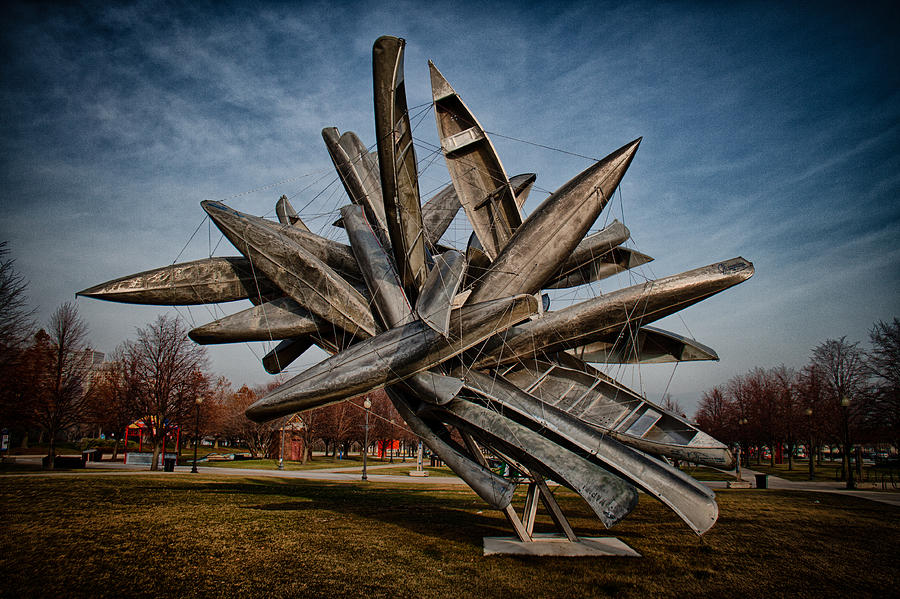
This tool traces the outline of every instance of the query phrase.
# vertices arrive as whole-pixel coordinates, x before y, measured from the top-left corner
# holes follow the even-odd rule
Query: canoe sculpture
[[[349,200],[335,224],[343,229],[347,244],[310,232],[285,195],[276,202],[277,222],[240,212],[220,202],[204,201],[200,205],[241,256],[207,258],[125,276],[84,290],[79,295],[111,301],[163,305],[187,305],[250,300],[251,307],[191,330],[190,338],[202,344],[260,341],[279,342],[262,360],[267,372],[280,373],[313,344],[331,355],[293,376],[247,409],[249,419],[264,421],[343,400],[382,387],[409,428],[491,507],[504,512],[522,542],[532,542],[533,517],[539,498],[568,540],[576,538],[544,480],[550,479],[579,493],[606,527],[615,525],[635,507],[638,489],[667,505],[698,535],[715,524],[719,512],[712,491],[670,464],[675,459],[730,469],[734,459],[727,447],[680,415],[665,410],[602,371],[608,364],[643,364],[720,359],[714,350],[695,340],[648,325],[752,277],[754,265],[740,257],[615,290],[551,311],[545,290],[586,286],[653,259],[627,246],[631,232],[619,221],[596,224],[638,152],[641,138],[624,144],[554,191],[526,218],[524,207],[537,175],[508,176],[484,127],[435,65],[428,62],[438,134],[451,183],[422,204],[403,70],[405,41],[385,35],[373,44],[375,139],[368,147],[353,133],[326,126],[321,136]],[[442,245],[441,239],[461,208],[473,232],[465,248]],[[528,484],[525,519],[520,519],[512,505],[517,485]],[[489,467],[488,458],[506,463],[502,475]]]

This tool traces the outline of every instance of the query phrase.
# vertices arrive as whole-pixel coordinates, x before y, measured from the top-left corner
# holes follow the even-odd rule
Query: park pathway
[[[268,477],[339,482],[361,482],[361,466],[338,467],[309,470],[285,470],[221,467],[198,465],[198,473],[210,476]],[[791,481],[769,474],[768,485],[769,489],[820,492],[852,496],[900,507],[900,492],[863,489],[847,490],[840,481]],[[403,468],[402,463],[372,465],[367,467],[368,483],[396,483],[426,485],[466,485],[462,480],[454,476],[436,476],[418,477],[394,474],[376,474],[376,470]],[[88,462],[86,471],[108,475],[154,475],[163,476],[170,474],[162,471],[152,472],[145,466],[130,466],[117,462]],[[3,475],[0,480],[13,476],[84,476],[85,470],[56,472],[34,472]],[[764,474],[751,469],[742,468],[742,479],[754,485],[756,474]],[[726,489],[728,480],[716,481],[700,481],[712,489]],[[39,464],[42,456],[17,456],[17,460]],[[192,466],[176,466],[176,473],[189,473]],[[415,470],[415,462],[410,462],[410,470]]]
[[[900,492],[878,490],[874,489],[856,489],[852,490],[846,489],[844,481],[792,481],[769,474],[768,479],[768,488],[780,490],[793,490],[829,493],[852,496],[871,500],[896,506],[900,506]],[[741,468],[741,479],[755,486],[756,476],[765,473],[746,468]],[[708,486],[714,489],[725,489],[728,481],[702,481]]]

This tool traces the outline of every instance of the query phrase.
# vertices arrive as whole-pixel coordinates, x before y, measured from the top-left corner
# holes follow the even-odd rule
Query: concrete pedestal
[[[751,483],[747,481],[742,480],[738,481],[738,480],[727,481],[727,488],[737,488],[744,489],[751,488]]]
[[[484,537],[484,555],[523,555],[546,556],[575,557],[601,557],[605,556],[618,557],[641,557],[641,555],[616,537],[579,537],[577,541],[571,542],[563,535],[549,533],[533,535],[534,541],[523,543],[516,537]]]

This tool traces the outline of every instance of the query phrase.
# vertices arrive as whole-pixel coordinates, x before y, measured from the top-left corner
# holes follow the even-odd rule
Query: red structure
[[[395,454],[400,448],[400,440],[389,440],[387,441],[377,441],[377,451],[381,459],[384,459],[385,455],[387,451],[391,451]]]
[[[126,427],[125,434],[124,463],[128,464],[128,441],[134,437],[137,437],[139,445],[138,454],[147,454],[146,460],[141,460],[141,463],[145,462],[149,464],[152,460],[152,452],[144,452],[143,447],[143,443],[145,436],[150,437],[155,431],[155,423],[153,418],[140,419],[132,423]],[[177,424],[164,423],[165,429],[165,435],[163,439],[163,445],[161,453],[161,458],[167,457],[166,450],[167,443],[171,440],[174,444],[174,451],[173,456],[177,456],[180,452],[180,437],[181,433],[180,428]]]

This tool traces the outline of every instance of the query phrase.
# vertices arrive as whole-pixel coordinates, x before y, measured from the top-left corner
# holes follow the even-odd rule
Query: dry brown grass
[[[640,559],[482,557],[482,537],[510,534],[503,518],[462,487],[427,489],[417,485],[335,484],[272,478],[215,478],[202,475],[112,476],[89,474],[63,477],[6,476],[0,479],[0,569],[4,574],[1,596],[199,596],[534,597],[622,596],[627,597],[709,596],[804,597],[887,596],[900,578],[896,557],[900,548],[900,508],[845,496],[779,491],[721,491],[719,523],[701,540],[659,503],[644,496],[633,514],[608,534],[578,497],[564,490],[557,493],[578,532],[586,536],[614,534],[645,555]]]

